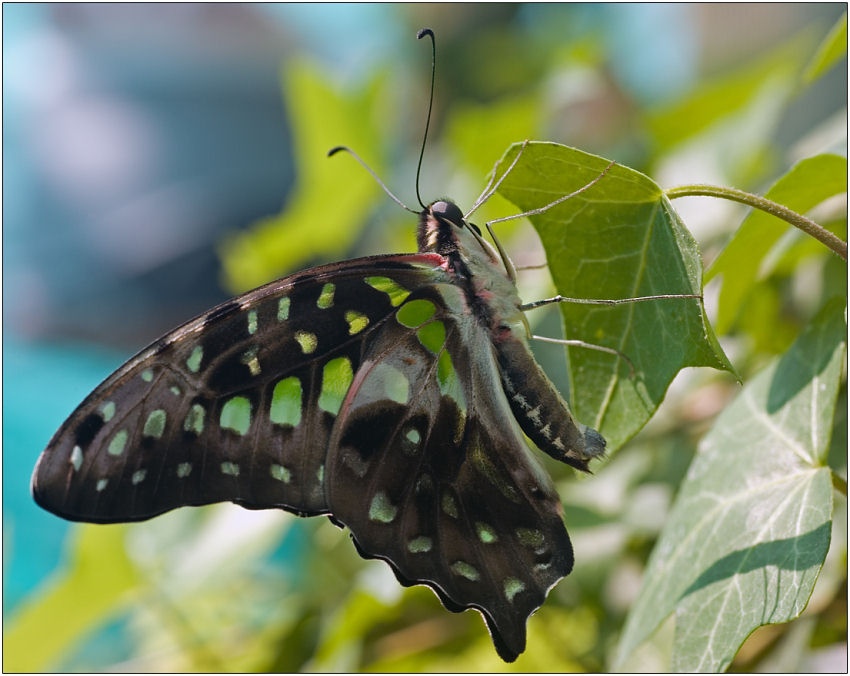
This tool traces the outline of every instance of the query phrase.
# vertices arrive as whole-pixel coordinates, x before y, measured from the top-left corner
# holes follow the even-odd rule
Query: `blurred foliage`
[[[693,497],[733,476],[739,481],[792,471],[785,465],[773,469],[771,448],[717,440],[729,434],[727,417],[747,431],[751,418],[775,411],[769,391],[765,405],[748,413],[729,401],[749,400],[789,358],[789,346],[831,326],[828,396],[840,402],[819,412],[818,442],[806,459],[810,483],[792,483],[796,492],[807,487],[821,510],[803,580],[783,579],[782,593],[799,593],[798,603],[773,622],[802,613],[800,620],[754,630],[731,661],[732,670],[814,671],[846,648],[846,494],[834,497],[825,476],[846,487],[846,358],[835,340],[846,300],[846,264],[819,244],[764,215],[712,210],[700,223],[676,202],[707,263],[715,261],[705,292],[707,312],[745,387],[718,370],[691,369],[678,373],[654,416],[638,435],[590,476],[575,477],[573,471],[543,457],[561,492],[577,565],[529,622],[528,650],[509,666],[497,658],[480,616],[445,612],[429,589],[400,587],[384,563],[360,560],[346,536],[324,519],[299,520],[287,514],[250,512],[228,505],[174,512],[150,522],[117,528],[83,526],[73,531],[69,561],[4,627],[5,670],[182,672],[201,671],[602,671],[627,663],[629,669],[726,668],[747,632],[725,640],[723,660],[706,665],[697,659],[701,644],[683,640],[674,597],[651,617],[644,613],[669,552],[685,545],[675,534]],[[426,156],[423,186],[436,182],[468,205],[509,144],[536,137],[578,145],[665,180],[717,182],[786,199],[841,236],[846,236],[846,172],[844,127],[808,117],[796,138],[777,140],[787,115],[846,60],[846,17],[835,28],[811,26],[769,52],[729,66],[674,98],[645,106],[615,79],[593,32],[568,47],[552,23],[537,25],[540,49],[528,48],[529,29],[509,30],[513,8],[501,6],[491,17],[469,6],[427,9],[411,6],[410,25],[432,25],[438,37],[437,111]],[[351,145],[391,185],[411,185],[424,101],[405,98],[398,82],[409,77],[425,83],[426,66],[413,76],[398,64],[359,90],[342,88],[301,61],[284,68],[283,86],[294,137],[299,180],[283,211],[221,246],[229,283],[234,292],[321,259],[411,249],[413,216],[379,206],[386,202],[373,180],[349,157],[324,158],[328,148],[341,143]],[[553,269],[523,271],[519,291],[528,300],[551,296],[565,268],[558,259],[583,238],[544,236],[545,251],[527,222],[497,224],[502,242],[520,264],[548,262]],[[543,366],[568,391],[563,349],[535,348]],[[704,572],[683,549],[673,583],[689,589]],[[503,198],[493,198],[475,215],[478,222],[516,212]],[[808,392],[815,382],[804,358],[789,377],[799,392]],[[556,330],[554,308],[530,314],[538,332]],[[734,522],[716,536],[718,557],[737,534]],[[119,663],[104,646],[129,645]],[[745,240],[758,227],[758,254]],[[813,419],[794,426],[795,434],[809,432]],[[708,462],[707,479],[693,475]],[[757,608],[748,597],[738,610]],[[719,461],[705,447],[726,452]]]

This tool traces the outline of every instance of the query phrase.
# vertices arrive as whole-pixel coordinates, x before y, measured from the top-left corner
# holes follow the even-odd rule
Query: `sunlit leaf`
[[[706,274],[706,283],[718,275],[723,277],[716,323],[717,331],[722,334],[729,331],[742,308],[742,304],[759,276],[761,263],[787,230],[792,226],[774,216],[755,209],[749,214],[728,244],[710,267]],[[777,181],[764,196],[769,199],[800,213],[804,213],[829,197],[846,191],[847,181],[847,159],[836,155],[824,154],[803,160],[792,167],[790,171]]]
[[[750,64],[733,69],[727,73],[712,80],[701,84],[686,96],[676,102],[659,107],[647,114],[647,124],[656,143],[661,150],[667,150],[701,133],[714,124],[745,109],[752,102],[763,98],[768,90],[789,93],[807,46],[811,41],[809,35],[802,35],[798,39],[783,43],[771,53]]]
[[[833,27],[821,43],[807,67],[803,76],[804,82],[811,83],[823,75],[843,57],[847,55],[847,14],[845,13]]]
[[[134,567],[124,551],[125,526],[83,525],[74,530],[70,559],[67,569],[60,573],[37,595],[28,600],[4,628],[3,653],[3,667],[6,672],[31,672],[50,671],[55,668],[59,660],[92,630],[105,622],[129,600],[128,592],[137,585],[138,579]]]
[[[287,67],[282,79],[294,146],[295,165],[298,170],[295,187],[282,213],[259,221],[246,232],[229,238],[220,247],[227,287],[235,291],[244,291],[306,264],[317,257],[331,259],[342,256],[362,227],[381,190],[374,179],[349,156],[327,157],[328,150],[339,145],[348,145],[365,157],[377,174],[382,175],[381,147],[377,116],[382,81],[376,79],[361,91],[346,95],[335,89],[318,73],[304,62],[296,61]]]
[[[828,305],[789,351],[757,375],[721,414],[701,444],[648,565],[642,590],[630,613],[618,648],[615,668],[628,669],[627,657],[674,610],[676,625],[672,667],[674,671],[723,671],[751,631],[762,624],[785,622],[799,615],[806,605],[829,546],[832,508],[831,473],[825,464],[845,352],[844,302],[837,300]]]
[[[700,294],[702,267],[697,246],[659,187],[646,176],[617,164],[597,184],[542,214],[530,217],[540,236],[555,285],[561,295],[574,298],[618,299],[661,294]],[[630,377],[629,363],[616,356],[580,347],[568,348],[570,394],[574,412],[581,421],[599,430],[613,450],[637,432],[654,413],[675,373],[687,366],[704,366],[732,370],[715,338],[698,299],[675,298],[614,306],[561,303],[566,337],[621,350],[636,367],[635,378]],[[532,143],[527,146],[519,162],[501,185],[500,193],[523,210],[541,207],[584,186],[600,176],[609,164],[605,159],[554,143]],[[520,146],[514,145],[497,168],[500,175],[509,166]]]

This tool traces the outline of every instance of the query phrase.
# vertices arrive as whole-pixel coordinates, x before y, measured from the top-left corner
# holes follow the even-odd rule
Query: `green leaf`
[[[733,115],[744,114],[755,103],[764,107],[765,101],[777,97],[784,101],[790,93],[811,36],[802,33],[797,39],[782,44],[770,54],[742,67],[735,68],[729,72],[701,85],[676,102],[658,107],[647,115],[647,125],[660,151],[665,151],[703,133],[714,125]]]
[[[377,78],[360,92],[345,94],[333,89],[320,74],[304,62],[296,61],[289,65],[282,78],[294,146],[294,163],[298,170],[296,185],[282,213],[259,221],[246,232],[228,238],[220,248],[227,286],[235,291],[243,291],[264,283],[317,257],[328,258],[340,257],[353,242],[376,201],[380,188],[373,178],[350,157],[326,157],[330,149],[341,144],[349,145],[365,158],[379,175],[383,173],[379,154],[381,133],[377,126],[381,81]]]
[[[821,77],[847,53],[847,14],[845,13],[833,27],[819,46],[815,54],[809,63],[803,75],[803,81],[808,84],[813,82]]]
[[[745,638],[759,625],[784,622],[798,616],[806,606],[830,543],[832,500],[831,472],[825,465],[845,351],[844,302],[837,298],[822,311],[786,354],[758,374],[724,410],[702,442],[648,564],[642,589],[629,615],[619,645],[614,669],[628,669],[627,658],[674,609],[676,626],[672,666],[673,671],[724,671]]]
[[[129,600],[128,594],[138,583],[137,574],[124,549],[125,526],[84,525],[74,529],[68,569],[56,577],[37,595],[28,599],[4,629],[4,670],[14,672],[41,672],[55,669],[59,660],[89,632],[102,624]]]
[[[661,294],[700,294],[702,268],[697,245],[658,186],[646,176],[617,164],[598,183],[544,213],[530,218],[542,241],[554,284],[561,295],[574,298],[618,299]],[[620,357],[584,348],[567,348],[572,406],[579,420],[599,430],[613,450],[637,432],[654,413],[675,374],[685,366],[706,366],[733,371],[731,366],[718,345],[698,299],[675,298],[613,306],[560,303],[566,337],[621,350],[635,364],[636,376],[631,379],[628,364]],[[498,191],[522,210],[538,208],[581,188],[600,176],[609,164],[608,160],[554,143],[530,143]],[[496,170],[501,175],[520,149],[519,143],[510,148]]]
[[[716,328],[720,334],[727,333],[732,327],[741,310],[743,303],[751,291],[760,274],[761,263],[791,226],[774,216],[755,209],[749,214],[733,237],[706,273],[706,282],[722,274],[723,281],[720,293]],[[847,183],[847,159],[836,155],[824,154],[800,161],[772,186],[764,197],[803,214],[829,197],[845,192]],[[832,255],[828,250],[824,248],[825,254]]]

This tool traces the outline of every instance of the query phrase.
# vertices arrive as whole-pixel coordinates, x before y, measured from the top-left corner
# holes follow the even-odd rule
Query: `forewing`
[[[503,392],[489,335],[468,312],[460,288],[440,284],[412,294],[364,355],[357,376],[344,401],[330,445],[328,461],[328,495],[335,520],[349,527],[363,556],[388,560],[402,584],[424,583],[434,589],[446,607],[454,611],[475,607],[483,613],[500,656],[511,662],[525,647],[527,617],[544,602],[548,590],[573,567],[572,548],[561,517],[560,501],[547,475],[532,457]]]
[[[137,355],[101,384],[63,424],[39,459],[32,481],[33,496],[41,506],[68,519],[101,522],[141,520],[182,505],[197,505],[230,500],[254,508],[281,507],[304,515],[329,512],[323,484],[328,440],[347,384],[342,371],[328,366],[346,363],[351,374],[359,369],[369,337],[379,333],[409,292],[434,281],[442,259],[435,255],[376,256],[318,268],[271,283],[221,305],[168,334]]]

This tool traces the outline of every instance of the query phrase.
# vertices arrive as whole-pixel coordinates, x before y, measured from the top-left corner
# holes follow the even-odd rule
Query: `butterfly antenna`
[[[390,198],[403,208],[411,213],[418,214],[419,212],[405,205],[399,198],[395,196],[378,176],[365,162],[359,155],[350,148],[346,146],[336,146],[328,151],[328,157],[332,156],[338,152],[343,151],[348,153],[354,157],[359,162],[363,168],[367,170]]]
[[[427,114],[425,130],[421,147],[416,176],[416,192],[419,203],[422,208],[426,210],[426,206],[421,199],[419,186],[421,169],[429,128],[432,111],[434,91],[436,60],[436,56],[435,37],[433,31],[429,28],[423,28],[417,34],[417,39],[420,39],[426,35],[430,36],[432,43],[432,67],[428,114]]]

